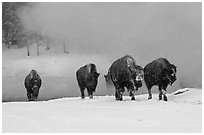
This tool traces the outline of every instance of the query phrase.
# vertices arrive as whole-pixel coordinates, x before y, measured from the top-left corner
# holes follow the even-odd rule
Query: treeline
[[[20,2],[3,2],[2,5],[2,44],[8,46],[9,49],[12,46],[16,45],[20,48],[24,47],[25,45],[27,48],[27,55],[30,56],[29,46],[34,43],[36,44],[37,51],[37,55],[40,55],[39,50],[39,46],[43,44],[47,46],[46,49],[47,50],[51,49],[50,48],[50,43],[53,41],[48,36],[44,36],[39,33],[33,32],[26,32],[24,28],[23,24],[18,14],[19,11],[26,6],[29,7],[33,6],[36,3]],[[66,49],[66,44],[62,39],[62,44],[64,53],[68,53],[68,51]]]
[[[9,48],[12,45],[18,45],[19,47],[23,47],[21,46],[25,45],[26,39],[26,35],[23,31],[23,26],[21,22],[19,16],[18,18],[17,12],[19,9],[20,8],[27,5],[27,3],[25,2],[3,2],[2,5],[2,40],[3,44],[7,44]]]

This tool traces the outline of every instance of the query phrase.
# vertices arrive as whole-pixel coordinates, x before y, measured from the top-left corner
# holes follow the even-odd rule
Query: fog
[[[202,3],[139,3],[133,2],[135,3],[31,3],[31,5],[18,12],[23,21],[26,31],[34,31],[43,35],[45,35],[55,40],[62,39],[67,42],[70,50],[74,49],[81,53],[94,54],[101,54],[109,56],[111,61],[126,54],[131,54],[139,65],[143,66],[155,59],[159,57],[166,57],[171,62],[177,66],[181,85],[181,87],[201,87],[202,73],[202,11]]]
[[[28,33],[34,32],[50,38],[54,41],[58,41],[62,40],[66,41],[70,53],[82,54],[89,56],[94,55],[107,57],[107,61],[111,64],[114,60],[127,54],[132,55],[136,61],[137,64],[143,67],[153,60],[159,57],[164,57],[177,66],[178,73],[177,74],[178,79],[173,88],[193,87],[202,88],[202,7],[202,3],[153,3],[89,3],[69,3],[30,3],[30,6],[27,6],[18,11],[18,13],[24,25],[24,31]],[[55,47],[60,46],[60,43],[55,42]],[[99,69],[108,70],[105,64],[105,69],[99,66]],[[102,76],[101,79],[105,79]]]

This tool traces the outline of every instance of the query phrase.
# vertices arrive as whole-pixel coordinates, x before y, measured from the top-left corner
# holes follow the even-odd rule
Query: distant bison
[[[77,81],[80,88],[81,93],[81,97],[84,98],[85,98],[84,92],[85,88],[87,88],[88,94],[88,95],[90,99],[93,98],[93,91],[94,93],[98,82],[98,78],[100,74],[101,73],[97,73],[97,70],[95,64],[89,63],[91,64],[88,64],[82,67],[77,70],[76,75]]]
[[[26,77],[24,83],[25,86],[27,90],[27,96],[29,101],[35,101],[37,99],[39,92],[39,90],[41,86],[42,81],[40,77],[35,70],[32,70]]]
[[[167,59],[163,58],[158,58],[145,66],[144,71],[144,80],[147,87],[148,91],[149,94],[148,99],[151,99],[152,97],[151,90],[152,86],[157,85],[159,88],[159,100],[162,100],[162,94],[163,96],[163,100],[166,101],[167,101],[167,97],[165,93],[166,93],[166,89],[169,83],[171,86],[176,80],[176,66],[170,63]]]
[[[104,76],[107,84],[110,84],[111,80],[116,89],[115,93],[115,96],[116,100],[123,100],[123,99],[122,95],[125,90],[125,86],[129,92],[129,96],[131,96],[131,100],[135,100],[134,94],[137,89],[138,91],[138,88],[142,87],[143,72],[143,68],[140,66],[136,65],[135,61],[132,56],[127,55],[115,61],[111,66],[108,71],[108,74]]]

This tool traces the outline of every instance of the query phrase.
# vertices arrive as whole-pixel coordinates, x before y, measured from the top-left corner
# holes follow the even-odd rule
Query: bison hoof
[[[122,101],[124,99],[116,98],[117,101]]]
[[[162,96],[159,96],[159,100],[162,100]]]
[[[135,97],[132,97],[131,100],[135,100]]]
[[[165,95],[164,97],[164,101],[167,101],[167,97]]]
[[[116,99],[117,100],[122,101],[124,99],[122,97],[118,98],[117,96]]]
[[[117,96],[114,97],[116,98],[114,99],[119,100],[119,97]]]
[[[149,96],[148,99],[149,100],[153,98]]]

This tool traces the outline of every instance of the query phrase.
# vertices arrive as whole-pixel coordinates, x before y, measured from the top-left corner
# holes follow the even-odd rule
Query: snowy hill
[[[130,97],[125,97],[123,101],[116,101],[113,96],[96,96],[91,100],[87,98],[83,99],[79,97],[57,99],[48,101],[30,102],[8,102],[2,104],[3,132],[49,132],[47,133],[56,132],[165,132],[169,133],[176,132],[201,132],[202,128],[202,91],[198,89],[193,89],[188,88],[184,89],[181,89],[173,93],[168,95],[169,102],[159,101],[157,94],[153,94],[153,100],[147,100],[147,95],[140,95],[136,96],[136,101],[130,101]]]
[[[183,88],[185,89],[180,89],[175,92],[174,93],[170,95],[169,100],[171,100],[175,102],[184,102],[196,104],[202,104],[202,91],[198,90],[200,89],[190,88]]]

